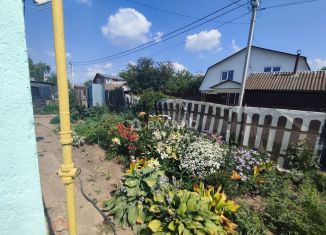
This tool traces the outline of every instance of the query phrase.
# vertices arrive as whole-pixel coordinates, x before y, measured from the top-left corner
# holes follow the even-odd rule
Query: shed
[[[248,78],[246,82],[245,89],[244,100],[243,104],[248,106],[261,107],[280,108],[301,110],[320,111],[326,112],[326,71],[302,71],[294,73],[290,72],[266,73],[252,73]]]

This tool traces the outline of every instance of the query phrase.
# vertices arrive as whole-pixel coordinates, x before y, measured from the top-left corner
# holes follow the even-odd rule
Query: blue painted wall
[[[0,89],[0,234],[9,235],[41,235],[46,234],[46,226],[42,202],[36,146],[31,94],[29,79],[28,62],[26,46],[23,9],[22,0],[0,0],[0,78],[1,82]]]

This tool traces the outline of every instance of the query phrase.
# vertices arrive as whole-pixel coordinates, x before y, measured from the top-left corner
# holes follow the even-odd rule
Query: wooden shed
[[[326,112],[326,71],[303,71],[294,73],[290,72],[266,73],[252,73],[248,78],[246,82],[245,89],[244,100],[243,104],[249,106],[258,107],[277,108],[312,111]]]

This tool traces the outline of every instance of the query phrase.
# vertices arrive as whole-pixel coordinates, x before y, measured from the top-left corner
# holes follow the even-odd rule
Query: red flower
[[[136,149],[136,147],[132,145],[128,145],[127,149],[128,147],[128,150],[132,150]]]

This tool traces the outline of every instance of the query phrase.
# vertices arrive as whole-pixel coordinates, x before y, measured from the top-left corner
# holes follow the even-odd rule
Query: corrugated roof
[[[245,88],[247,90],[257,90],[292,91],[322,91],[326,92],[326,71],[303,71],[295,73],[289,72],[267,73],[252,73],[247,80]]]

